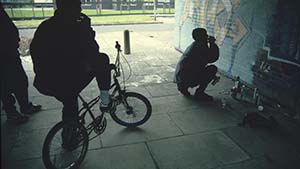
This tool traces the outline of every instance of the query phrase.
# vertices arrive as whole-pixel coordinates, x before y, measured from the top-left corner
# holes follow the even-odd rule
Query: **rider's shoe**
[[[21,112],[27,115],[33,114],[37,112],[41,111],[42,106],[40,105],[34,104],[30,102],[31,103],[29,103],[27,108],[23,110],[21,110]]]
[[[77,148],[81,141],[82,140],[80,132],[80,129],[76,127],[68,126],[69,127],[65,127],[62,132],[62,142],[63,140],[62,147],[65,149],[69,151],[72,151]]]
[[[113,102],[114,101],[110,100],[109,104],[104,104],[101,102],[99,107],[101,112],[105,113],[109,113],[113,112],[115,108],[114,109]]]

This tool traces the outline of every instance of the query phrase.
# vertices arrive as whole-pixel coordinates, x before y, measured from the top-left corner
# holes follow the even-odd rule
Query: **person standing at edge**
[[[3,104],[3,109],[6,113],[8,122],[19,123],[26,122],[30,116],[27,115],[40,111],[42,106],[33,104],[29,102],[28,93],[28,79],[23,67],[19,52],[18,50],[19,46],[19,33],[17,28],[9,17],[5,11],[1,2],[0,3],[0,46],[1,68],[1,100]],[[15,104],[17,99],[20,109],[20,113],[16,108]]]
[[[194,98],[200,101],[213,101],[213,97],[209,95],[204,92],[208,85],[212,80],[219,79],[216,75],[217,71],[217,66],[210,64],[218,60],[219,56],[219,49],[215,42],[215,38],[207,35],[207,31],[203,28],[197,28],[193,30],[192,35],[194,42],[190,45],[187,48],[180,59],[176,67],[175,76],[174,80],[177,84],[177,87],[181,94],[185,96],[190,96],[188,89],[190,87],[195,87],[199,85],[195,93]]]

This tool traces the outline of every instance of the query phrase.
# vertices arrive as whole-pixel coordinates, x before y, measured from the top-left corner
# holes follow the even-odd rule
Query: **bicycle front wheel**
[[[136,127],[141,125],[145,123],[150,117],[152,112],[152,108],[151,104],[148,99],[144,96],[138,93],[132,92],[126,92],[124,96],[124,99],[122,99],[121,104],[116,107],[116,111],[113,113],[111,113],[111,118],[119,124],[128,127]]]
[[[72,168],[70,169],[76,168],[80,165],[84,158],[86,154],[88,149],[88,145],[89,141],[87,132],[84,126],[79,126],[74,130],[75,132],[72,131],[71,138],[70,136],[67,143],[66,143],[64,135],[68,126],[64,122],[59,122],[51,129],[47,135],[43,145],[42,157],[44,164],[47,169],[59,169]]]

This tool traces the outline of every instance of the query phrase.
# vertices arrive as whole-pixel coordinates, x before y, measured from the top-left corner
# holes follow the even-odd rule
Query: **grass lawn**
[[[118,24],[135,23],[148,22],[153,21],[153,18],[149,17],[151,16],[139,15],[117,15],[113,16],[99,16],[91,17],[91,19],[92,25],[103,24]],[[37,27],[43,20],[41,19],[39,20],[20,20],[14,21],[15,25],[19,28]]]
[[[52,16],[54,11],[53,10],[52,8],[43,8],[45,9],[39,8],[34,8],[34,10],[31,9],[33,8],[12,8],[14,9],[7,8],[5,10],[11,18],[23,18],[42,17],[48,17]],[[91,16],[96,15],[112,15],[131,14],[152,14],[155,12],[152,10],[121,10],[123,11],[117,10],[109,10],[107,9],[99,11],[99,13],[94,9],[84,9],[83,12],[84,13]],[[175,10],[173,9],[158,9],[157,12],[159,14],[174,14]]]
[[[136,23],[140,23],[154,21],[150,16],[146,16],[145,14],[153,14],[153,10],[121,10],[123,11],[117,10],[101,10],[98,15],[96,9],[84,9],[82,12],[90,16],[92,21],[92,25],[101,24],[117,24]],[[47,18],[53,16],[53,12],[54,12],[52,8],[34,8],[34,10],[31,8],[12,8],[14,9],[7,8],[6,11],[10,17],[14,19],[14,22],[17,27],[20,28],[37,27],[44,19],[39,18]],[[156,14],[163,14],[168,13],[174,14],[174,9],[162,9],[158,9]],[[36,19],[29,19],[34,18]]]

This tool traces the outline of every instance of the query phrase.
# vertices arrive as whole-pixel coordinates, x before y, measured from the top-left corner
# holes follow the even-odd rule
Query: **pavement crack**
[[[154,157],[154,156],[150,150],[150,148],[147,142],[145,142],[146,147],[152,159],[156,169],[160,169],[158,164]]]

